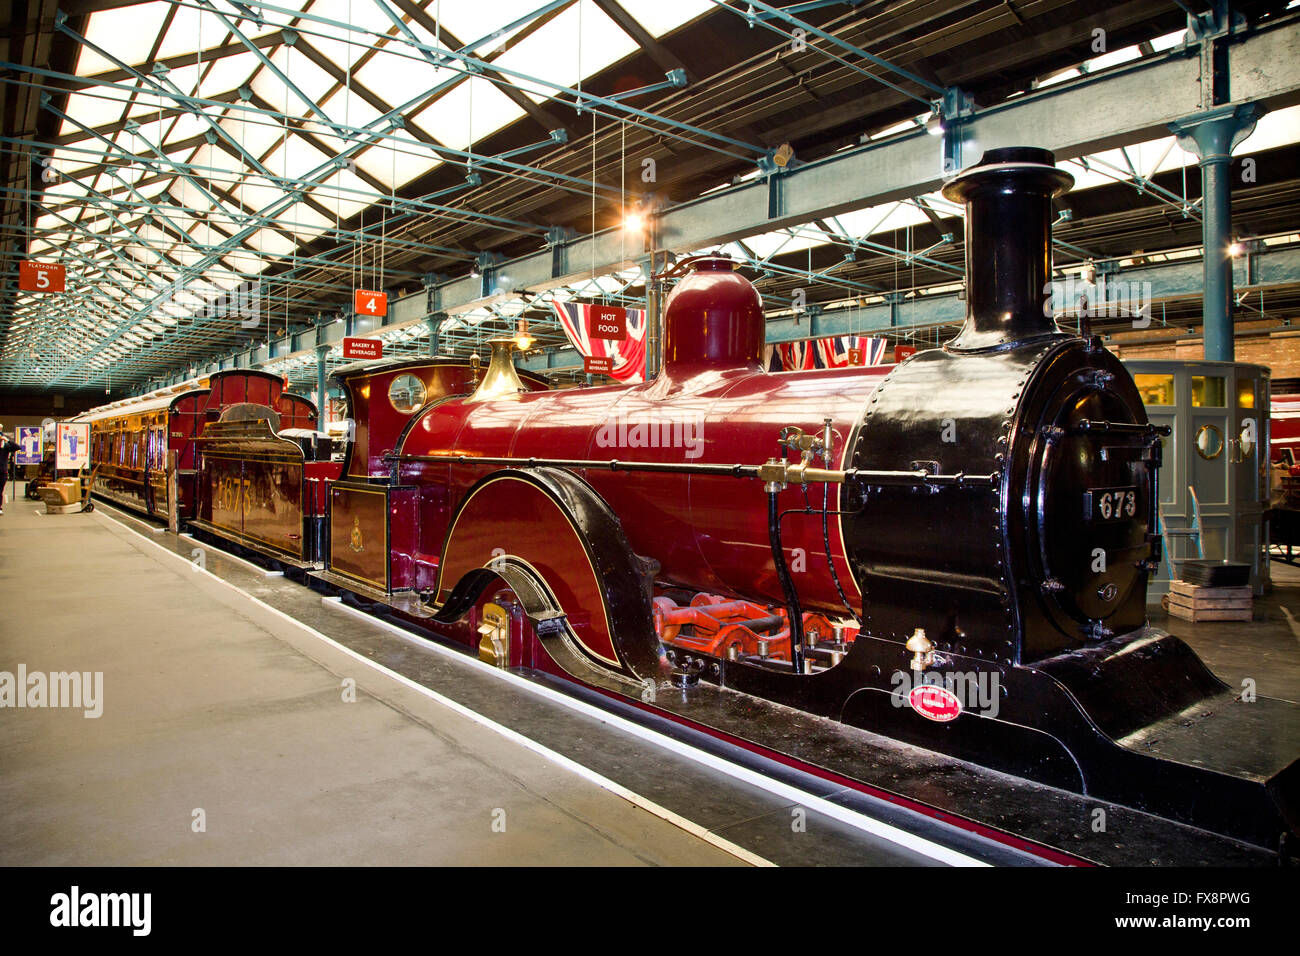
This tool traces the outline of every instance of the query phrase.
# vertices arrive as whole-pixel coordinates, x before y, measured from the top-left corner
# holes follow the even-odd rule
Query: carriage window
[[[406,373],[395,377],[388,390],[388,397],[394,409],[401,413],[408,414],[414,412],[424,403],[426,392],[424,383],[414,375]]]
[[[1174,374],[1135,374],[1134,379],[1140,393],[1144,405],[1175,405],[1174,392]]]
[[[1249,420],[1242,425],[1238,435],[1239,461],[1245,461],[1255,452],[1255,424],[1253,420]]]
[[[1215,424],[1205,424],[1198,429],[1195,442],[1198,454],[1206,460],[1214,460],[1222,454],[1224,446],[1222,432]]]
[[[1255,408],[1255,395],[1254,380],[1246,378],[1238,380],[1237,387],[1237,408]]]
[[[1220,376],[1192,376],[1192,406],[1209,407],[1226,407],[1226,396],[1225,379]]]

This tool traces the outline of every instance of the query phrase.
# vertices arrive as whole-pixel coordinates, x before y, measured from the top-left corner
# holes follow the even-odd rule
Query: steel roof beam
[[[154,61],[169,69],[178,69],[247,52],[247,47],[241,43],[231,43],[198,51],[170,56]],[[52,76],[51,87],[71,92],[94,86],[115,84],[131,76],[127,70],[118,69],[84,77],[65,74]],[[282,31],[278,30],[265,36],[254,38],[251,42],[260,49],[271,49],[283,43]],[[32,68],[28,66],[18,68],[30,72]]]
[[[698,77],[674,54],[651,34],[615,0],[595,0],[595,5],[635,42],[641,50],[655,62],[665,74],[680,69],[692,82]]]
[[[276,66],[259,45],[255,43],[240,30],[236,23],[232,22],[211,0],[195,0],[199,5],[214,14],[218,19],[241,44],[258,59],[262,66],[278,80],[305,105],[308,110],[342,135],[335,123],[320,105],[305,93],[282,71]],[[281,37],[287,45],[290,41],[290,35],[281,30]]]
[[[572,135],[573,129],[565,122],[543,106],[534,102],[514,86],[508,83],[498,84],[497,88],[548,132],[558,128],[564,128]],[[394,0],[395,4],[414,21],[440,40],[446,39],[448,46],[466,50],[470,49],[411,0]],[[569,7],[571,3],[551,10],[531,21],[515,38],[515,43],[521,40]],[[501,76],[489,67],[484,70],[485,75]],[[495,54],[490,54],[483,59],[490,63]]]

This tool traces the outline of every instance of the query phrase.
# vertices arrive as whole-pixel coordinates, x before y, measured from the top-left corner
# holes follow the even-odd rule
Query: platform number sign
[[[45,263],[28,260],[19,263],[19,287],[21,291],[42,292],[65,292],[66,271],[63,265],[55,263]]]
[[[40,426],[17,426],[16,440],[20,447],[15,454],[14,460],[16,465],[39,465],[42,460],[42,430]]]
[[[381,291],[363,290],[356,290],[354,298],[354,311],[358,316],[381,317],[386,316],[388,311],[387,294]]]
[[[847,364],[850,366],[864,366],[865,350],[860,348],[849,348],[847,355]]]

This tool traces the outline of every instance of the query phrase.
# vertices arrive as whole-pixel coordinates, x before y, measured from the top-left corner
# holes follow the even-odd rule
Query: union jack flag
[[[879,365],[885,362],[886,342],[885,338],[848,335],[785,343],[768,346],[766,367],[771,371],[804,370],[847,367],[851,365]]]
[[[592,339],[588,332],[593,304],[553,301],[553,307],[559,321],[571,343],[585,357],[609,357],[613,359],[611,377],[622,383],[639,383],[645,380],[645,350],[646,310],[626,309],[627,337],[622,341]]]

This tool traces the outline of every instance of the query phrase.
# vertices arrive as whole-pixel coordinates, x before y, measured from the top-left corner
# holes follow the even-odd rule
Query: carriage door
[[[1174,531],[1193,528],[1198,513],[1205,558],[1250,563],[1254,590],[1260,595],[1268,580],[1263,519],[1268,502],[1266,463],[1268,392],[1268,369],[1241,363],[1164,360],[1132,360],[1125,362],[1140,390],[1151,422],[1172,426],[1172,434],[1165,439],[1159,480],[1161,509],[1166,527]],[[1170,556],[1176,563],[1196,556],[1196,541],[1186,536],[1172,536],[1168,542],[1170,551],[1153,581],[1147,599],[1154,602],[1168,590],[1171,575]],[[1196,502],[1188,488],[1195,488]]]

